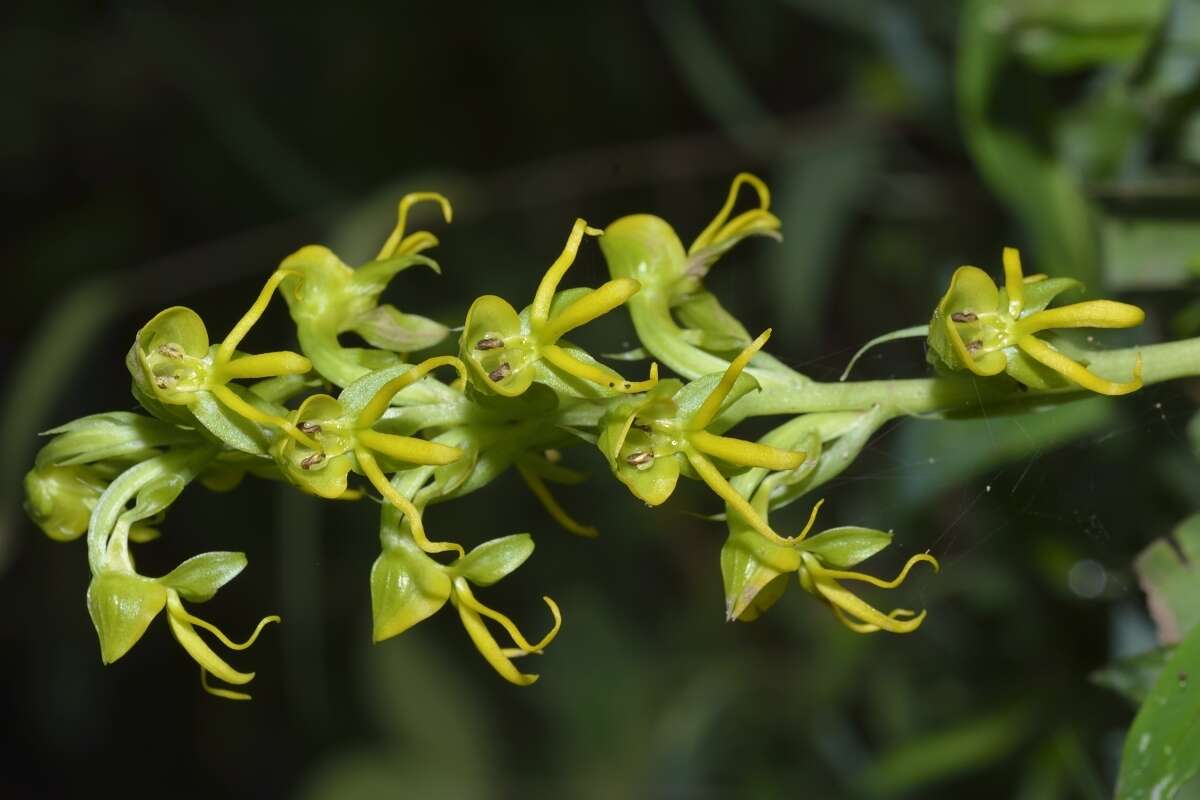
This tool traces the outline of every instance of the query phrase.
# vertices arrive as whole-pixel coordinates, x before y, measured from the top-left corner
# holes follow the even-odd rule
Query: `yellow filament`
[[[429,201],[436,201],[440,206],[446,223],[450,223],[452,219],[452,208],[447,198],[438,193],[430,192],[418,192],[405,195],[398,204],[398,222],[377,255],[377,260],[393,256],[401,249],[407,222],[407,216],[410,208],[418,202]],[[425,234],[431,238],[433,243],[414,249],[411,242],[425,232],[419,232],[409,237],[408,245],[401,254],[413,253],[437,243],[436,238],[431,234]]]
[[[572,518],[553,496],[546,484],[539,476],[523,465],[517,463],[517,470],[535,496],[555,521],[566,530],[574,534],[589,538],[596,538],[600,532],[595,527],[582,524]]]
[[[856,633],[865,634],[881,631],[880,626],[874,624],[855,621],[837,606],[831,604],[830,607],[843,625]],[[906,609],[895,609],[886,616],[890,619],[898,621],[917,616],[916,612]]]
[[[464,455],[464,450],[414,437],[382,433],[368,428],[355,433],[359,444],[373,451],[403,462],[426,465],[442,465],[455,462]]]
[[[510,649],[500,648],[480,615],[464,604],[456,602],[461,621],[477,649],[493,669],[504,678],[514,684],[524,686],[534,683],[538,678],[538,674],[528,674],[520,672],[511,661]]]
[[[204,629],[212,634],[225,646],[230,649],[241,651],[251,647],[267,624],[274,623],[281,623],[281,617],[277,615],[269,615],[261,619],[252,633],[247,640],[241,643],[237,643],[231,640],[221,631],[215,625],[193,615],[185,609],[180,601],[176,610],[172,612],[190,624]]]
[[[389,406],[395,395],[408,386],[422,378],[434,369],[443,366],[452,366],[458,373],[458,384],[465,382],[467,374],[466,367],[460,359],[454,356],[438,356],[423,361],[385,384],[379,389],[360,413],[356,422],[358,428],[368,428],[379,419]]]
[[[244,418],[258,424],[283,430],[286,434],[306,447],[313,450],[321,450],[321,446],[314,440],[302,432],[291,422],[283,418],[261,411],[243,399],[225,385],[218,384],[210,386],[209,390],[215,398],[235,413]]]
[[[550,608],[554,621],[552,628],[537,644],[530,644],[509,617],[484,605],[474,597],[465,579],[460,578],[455,581],[454,588],[460,602],[481,616],[489,618],[501,625],[510,636],[517,647],[525,653],[540,653],[557,635],[561,627],[562,620],[561,611],[555,602],[548,596],[543,596],[543,600]]]
[[[567,351],[557,345],[542,345],[538,351],[544,359],[559,369],[580,379],[612,389],[621,393],[629,394],[647,391],[658,384],[658,370],[657,363],[652,363],[648,379],[641,381],[628,381],[613,371],[601,366],[583,362],[570,355]]]
[[[919,563],[930,563],[936,572],[940,570],[940,566],[937,560],[928,553],[916,554],[908,560],[897,577],[889,581],[864,573],[849,571],[827,569],[818,563],[806,564],[809,570],[814,574],[814,578],[827,577],[834,580],[854,580],[868,583],[879,588],[892,589],[901,585],[907,577],[912,568]]]
[[[200,668],[201,684],[204,691],[209,694],[220,698],[238,701],[246,701],[252,699],[250,694],[212,686],[207,679],[208,673],[202,665]]]
[[[1005,276],[1005,286],[1008,296],[1008,312],[1014,319],[1019,317],[1024,307],[1024,281],[1019,252],[1016,248],[1005,247],[1003,251],[1003,261]]]
[[[222,365],[230,361],[237,347],[252,327],[261,317],[280,282],[290,275],[302,276],[292,270],[278,269],[271,275],[253,304],[236,324],[219,346],[213,362],[217,365]]]
[[[1142,361],[1140,353],[1136,357],[1132,380],[1126,383],[1116,382],[1101,378],[1070,358],[1034,336],[1027,336],[1017,339],[1017,347],[1039,362],[1084,388],[1104,395],[1117,396],[1134,392],[1142,387]]]
[[[354,452],[360,466],[368,479],[380,494],[406,516],[414,540],[425,553],[433,553],[453,551],[461,558],[465,553],[463,547],[457,543],[445,542],[432,542],[427,538],[419,512],[410,500],[397,491],[386,478],[372,454],[360,446]]]
[[[693,446],[701,452],[729,463],[743,466],[760,467],[775,471],[796,469],[805,463],[806,454],[802,452],[790,451],[734,438],[715,435],[703,430],[697,430],[688,435]]]
[[[688,423],[690,430],[699,430],[707,427],[717,415],[722,404],[734,386],[738,378],[755,353],[759,351],[770,337],[772,331],[768,328],[748,346],[730,363],[720,381]]]
[[[255,673],[243,673],[234,669],[218,656],[212,650],[198,635],[189,620],[190,616],[183,608],[176,590],[168,590],[168,623],[175,637],[193,659],[204,669],[225,682],[236,685],[242,685],[251,681]]]
[[[925,610],[911,619],[900,620],[896,611],[886,615],[832,580],[813,575],[814,589],[837,610],[857,620],[850,628],[863,633],[871,631],[856,626],[863,625],[872,626],[894,633],[908,633],[917,629],[923,621],[926,615]],[[805,567],[811,569],[816,560],[809,554],[804,554]],[[901,608],[900,612],[908,611]]]
[[[603,234],[602,230],[589,227],[584,219],[577,219],[562,252],[547,270],[538,286],[531,308],[530,319],[534,326],[540,327],[547,322],[553,297],[559,283],[576,258],[584,235],[599,236]]]
[[[718,233],[729,217],[737,198],[741,185],[749,185],[754,189],[758,196],[760,211],[766,211],[770,204],[770,195],[769,190],[764,182],[756,176],[749,173],[739,173],[733,180],[725,202],[716,216],[689,247],[688,254],[691,255],[701,248],[709,246],[719,240]]]
[[[640,282],[630,278],[619,278],[610,281],[573,302],[536,330],[539,340],[547,344],[553,344],[564,334],[597,318],[620,306],[641,289]]]

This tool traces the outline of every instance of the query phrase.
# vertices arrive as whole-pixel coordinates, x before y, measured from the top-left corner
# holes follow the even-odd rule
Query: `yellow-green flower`
[[[649,380],[629,381],[597,361],[580,348],[560,340],[567,333],[619,307],[640,290],[639,282],[630,278],[616,278],[595,289],[572,290],[556,294],[558,284],[574,262],[584,235],[599,236],[603,234],[578,218],[562,252],[542,278],[531,305],[519,314],[506,300],[490,294],[478,298],[469,309],[460,342],[460,356],[471,368],[474,382],[482,389],[512,398],[522,394],[537,380],[568,396],[601,396],[645,391],[657,382],[657,364],[651,366]]]
[[[380,296],[395,275],[411,266],[422,265],[441,272],[436,262],[418,254],[438,244],[436,236],[426,230],[406,234],[407,218],[412,205],[429,200],[438,204],[447,223],[453,218],[449,201],[438,193],[422,192],[405,195],[399,203],[397,224],[373,261],[352,269],[328,248],[316,245],[306,246],[284,260],[279,267],[290,274],[280,287],[296,326],[302,349],[312,359],[315,370],[336,385],[346,386],[372,371],[391,367],[401,362],[399,355],[424,349],[440,342],[448,333],[446,326],[418,315],[402,313],[392,305],[379,303]],[[375,349],[344,347],[339,340],[340,334],[356,333]]]
[[[379,386],[379,379],[393,373],[376,374],[348,387],[338,399],[322,394],[309,396],[291,416],[290,424],[310,438],[311,444],[290,438],[279,438],[271,449],[276,461],[290,481],[313,494],[332,499],[342,498],[348,490],[348,475],[353,470],[365,475],[378,492],[411,520],[414,538],[426,552],[463,551],[459,544],[431,542],[426,538],[419,515],[413,504],[392,486],[384,472],[397,470],[399,464],[443,465],[458,461],[465,453],[460,449],[417,437],[382,432],[373,429],[396,394],[438,367],[451,366],[458,370],[460,387],[466,376],[466,368],[458,358],[441,355],[404,369]]]
[[[1080,286],[1072,279],[1048,279],[1043,275],[1024,276],[1018,251],[1014,248],[1003,249],[1005,285],[1001,290],[984,271],[972,266],[961,266],[953,275],[949,289],[938,305],[929,327],[930,360],[945,369],[966,369],[979,376],[990,376],[1005,372],[1025,386],[1041,389],[1059,388],[1073,384],[1104,395],[1123,395],[1142,387],[1140,355],[1135,363],[1131,381],[1117,382],[1098,376],[1035,334],[1063,328],[1126,328],[1140,325],[1145,313],[1134,305],[1107,300],[1088,301],[1050,309],[1046,308],[1060,292]]]
[[[709,375],[682,386],[678,381],[664,381],[645,395],[615,405],[602,421],[598,444],[616,477],[643,501],[652,506],[664,502],[673,491],[681,473],[686,470],[703,481],[731,507],[742,509],[746,518],[753,521],[763,535],[783,541],[750,506],[747,501],[732,488],[717,463],[732,467],[760,467],[772,470],[794,470],[805,463],[805,454],[715,434],[707,430],[723,408],[758,387],[752,378],[741,375],[746,365],[771,335],[768,329],[746,348],[729,365],[723,374]]]
[[[254,643],[266,624],[281,621],[278,616],[267,616],[260,621],[247,641],[236,644],[212,624],[193,615],[184,608],[182,600],[205,603],[219,588],[239,574],[246,564],[244,553],[210,552],[190,558],[170,573],[158,579],[148,578],[127,570],[113,569],[101,571],[94,576],[88,590],[87,605],[100,642],[102,663],[110,664],[124,656],[142,636],[150,624],[165,607],[170,628],[175,638],[200,667],[202,687],[209,693],[228,699],[247,700],[251,695],[208,685],[209,674],[231,685],[243,685],[253,680],[254,674],[236,670],[213,651],[195,629],[200,628],[210,633],[229,649],[244,650]]]
[[[729,359],[752,340],[746,329],[701,282],[716,260],[742,240],[756,235],[780,240],[780,220],[770,212],[770,194],[765,182],[747,172],[735,176],[723,207],[686,250],[674,228],[660,217],[640,213],[620,218],[609,225],[599,243],[613,278],[637,279],[643,289],[629,301],[629,309],[642,346],[678,374],[691,379],[722,370]],[[741,189],[747,186],[753,189],[759,205],[730,218]],[[755,367],[768,368],[774,365],[771,360],[761,355]]]
[[[846,588],[843,582],[856,581],[887,589],[898,587],[917,563],[928,563],[937,571],[939,567],[937,560],[925,552],[909,559],[896,578],[888,581],[848,569],[886,548],[892,540],[891,533],[858,527],[836,527],[808,537],[822,503],[817,502],[803,531],[793,540],[783,543],[764,537],[750,521],[733,506],[729,506],[730,535],[722,550],[721,563],[725,587],[727,620],[750,621],[757,618],[780,598],[788,585],[788,575],[796,573],[802,588],[825,602],[845,626],[860,634],[884,630],[894,633],[912,633],[923,621],[927,612],[897,609],[885,614]],[[771,485],[765,480],[750,502],[755,514],[766,520]]]
[[[207,329],[199,315],[184,306],[165,309],[138,331],[127,361],[140,402],[153,413],[170,414],[170,406],[185,406],[208,431],[236,449],[257,453],[262,449],[258,432],[239,425],[236,418],[257,425],[281,429],[288,435],[308,443],[307,437],[260,399],[243,390],[235,390],[230,382],[237,379],[256,379],[308,373],[312,367],[310,359],[289,350],[251,355],[237,353],[237,347],[264,312],[272,294],[288,273],[278,270],[269,279],[252,306],[220,344],[210,345]],[[232,412],[236,419],[230,419],[225,410]],[[186,422],[186,418],[175,417],[175,421]]]
[[[384,549],[372,569],[371,585],[374,626],[374,641],[378,642],[397,635],[434,614],[449,602],[458,612],[463,625],[478,650],[498,674],[516,685],[530,685],[539,675],[521,672],[512,661],[517,657],[541,653],[558,634],[562,619],[558,606],[550,597],[543,597],[554,619],[552,629],[537,643],[529,642],[509,617],[485,605],[475,597],[471,585],[488,587],[517,569],[532,553],[534,544],[529,534],[516,534],[485,542],[447,566],[435,561],[399,528],[394,517],[385,512]],[[514,647],[502,647],[487,626],[487,619],[499,625],[513,642]],[[406,524],[414,518],[406,516]]]

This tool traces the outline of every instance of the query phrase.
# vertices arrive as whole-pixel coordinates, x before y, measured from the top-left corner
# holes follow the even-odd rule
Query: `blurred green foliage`
[[[28,6],[0,31],[0,76],[13,115],[0,141],[10,212],[2,250],[12,297],[3,320],[5,470],[0,485],[0,603],[21,611],[0,617],[4,703],[0,797],[73,796],[100,786],[140,793],[171,784],[179,796],[430,797],[1109,797],[1133,712],[1119,695],[1089,684],[1089,672],[1154,647],[1154,631],[1130,567],[1135,555],[1200,506],[1200,469],[1183,431],[1197,404],[1195,385],[1169,386],[1044,416],[934,425],[915,420],[887,427],[850,471],[830,484],[828,522],[894,530],[897,561],[930,547],[944,562],[943,576],[905,589],[931,617],[911,638],[853,637],[813,604],[785,604],[753,625],[724,624],[716,550],[723,528],[699,517],[715,510],[702,493],[685,491],[654,512],[631,503],[597,457],[577,464],[595,475],[561,499],[603,532],[596,542],[560,536],[535,502],[496,504],[524,491],[511,475],[468,501],[431,512],[444,529],[540,532],[538,556],[524,567],[562,603],[566,625],[534,688],[519,691],[493,678],[449,619],[372,648],[367,574],[376,549],[377,506],[318,507],[290,492],[271,504],[246,486],[215,503],[196,490],[171,517],[172,541],[145,556],[166,568],[197,548],[247,550],[255,579],[211,604],[218,624],[277,606],[286,622],[257,646],[260,686],[253,705],[218,704],[176,676],[183,662],[161,629],[134,659],[102,669],[80,592],[88,570],[79,552],[41,539],[19,513],[19,481],[43,428],[97,409],[131,407],[119,364],[134,331],[161,306],[184,302],[228,323],[271,268],[305,242],[324,241],[353,261],[385,228],[402,191],[437,188],[455,200],[456,219],[437,254],[446,276],[406,274],[393,302],[454,327],[471,297],[487,292],[522,296],[577,214],[596,224],[642,209],[700,227],[733,172],[752,167],[772,183],[786,241],[747,247],[706,282],[742,318],[776,326],[780,353],[814,377],[835,378],[856,346],[881,332],[926,321],[954,266],[995,263],[1002,244],[1030,245],[1029,269],[1079,276],[1094,290],[1125,291],[1150,310],[1146,339],[1168,338],[1194,314],[1200,145],[1200,13],[1195,2],[795,0],[749,4],[678,1],[595,6],[524,4],[463,9],[439,5],[199,12]],[[924,358],[911,341],[886,344],[863,359],[861,377],[923,374]],[[1193,631],[1150,691],[1196,691],[1196,636]],[[583,343],[610,352],[633,345],[627,322],[604,319]],[[498,599],[521,621],[544,612],[499,588]],[[593,285],[604,271],[595,251],[575,268]],[[276,308],[260,341],[287,330]]]

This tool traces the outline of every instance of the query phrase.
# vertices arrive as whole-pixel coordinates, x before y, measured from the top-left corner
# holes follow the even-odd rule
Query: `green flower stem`
[[[989,413],[1018,411],[1050,402],[1063,402],[1090,395],[1081,388],[1047,390],[1023,389],[1014,381],[1001,378],[987,379],[959,375],[934,378],[832,383],[812,381],[787,382],[783,387],[776,372],[766,375],[756,374],[763,386],[762,391],[750,393],[722,415],[721,425],[731,426],[746,417],[864,409],[878,405],[892,416],[915,415],[939,415],[968,417]],[[1106,351],[1081,351],[1079,356],[1097,373],[1104,376],[1129,375],[1139,353],[1143,361],[1143,382],[1147,385],[1184,377],[1200,376],[1200,337],[1173,342]]]
[[[204,466],[216,457],[217,450],[205,448],[183,448],[172,450],[134,465],[116,477],[98,500],[90,520],[87,539],[90,568],[93,574],[98,574],[104,567],[108,559],[108,539],[122,515],[126,513],[129,502],[137,497],[140,491],[156,481],[179,475],[185,482],[189,482],[197,476]]]

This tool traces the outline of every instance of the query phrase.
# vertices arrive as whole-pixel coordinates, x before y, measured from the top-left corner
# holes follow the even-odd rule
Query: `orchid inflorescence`
[[[718,259],[747,237],[781,238],[765,183],[740,173],[719,213],[686,250],[669,224],[649,214],[624,217],[602,230],[578,220],[524,309],[490,294],[470,304],[455,353],[410,360],[408,354],[440,345],[451,329],[379,301],[392,278],[413,265],[440,269],[425,253],[439,242],[430,231],[407,232],[408,216],[416,203],[436,203],[449,223],[451,203],[436,192],[411,194],[399,201],[398,222],[373,261],[351,268],[327,248],[308,245],[282,261],[244,316],[215,344],[199,314],[182,306],[166,309],[137,331],[127,359],[134,396],[145,413],[114,412],[92,415],[54,429],[26,478],[27,511],[49,537],[65,542],[86,535],[92,578],[86,600],[106,665],[126,655],[164,609],[173,635],[200,667],[203,688],[216,696],[243,700],[250,695],[209,682],[244,686],[254,674],[236,670],[201,636],[202,631],[230,650],[248,647],[275,616],[265,617],[241,644],[183,607],[208,600],[247,565],[244,553],[218,551],[195,555],[161,578],[140,574],[130,547],[156,539],[166,511],[192,481],[225,492],[247,475],[286,481],[307,494],[335,501],[382,497],[381,552],[369,575],[376,642],[395,637],[450,603],[483,658],[505,679],[524,686],[538,677],[518,670],[515,658],[545,652],[563,621],[557,604],[545,597],[553,622],[541,640],[529,641],[511,619],[474,595],[517,569],[534,551],[529,534],[511,534],[470,546],[428,535],[424,519],[428,506],[472,493],[513,466],[554,520],[576,535],[597,535],[556,501],[547,483],[578,483],[585,475],[561,462],[564,449],[582,444],[597,447],[616,479],[650,507],[666,502],[682,476],[701,480],[722,500],[729,534],[721,553],[727,619],[754,620],[779,599],[791,575],[853,632],[917,630],[926,614],[902,608],[884,613],[846,587],[850,582],[895,589],[919,563],[940,567],[930,553],[913,554],[891,582],[850,569],[890,545],[891,533],[846,525],[810,535],[820,501],[799,534],[778,533],[768,517],[843,471],[884,422],[914,409],[889,403],[877,384],[817,384],[763,351],[772,331],[752,335],[702,284]],[[1098,375],[1035,335],[1058,327],[1128,327],[1142,321],[1140,309],[1106,300],[1046,308],[1073,281],[1022,276],[1016,250],[1005,250],[1005,289],[973,266],[959,269],[927,328],[930,358],[940,371],[1017,385],[1021,391],[1126,393],[1141,385],[1140,356],[1131,381],[1120,383]],[[629,310],[642,347],[620,358],[652,358],[646,379],[631,379],[564,337],[622,305]],[[299,350],[251,354],[238,349],[277,292],[283,296],[296,327]],[[613,278],[597,288],[559,288],[582,246],[597,238]],[[789,419],[754,443],[726,433],[747,416],[785,413]],[[757,204],[734,215],[741,188],[752,188]],[[339,337],[353,331],[371,347],[347,347]],[[659,361],[680,377],[659,380]]]

